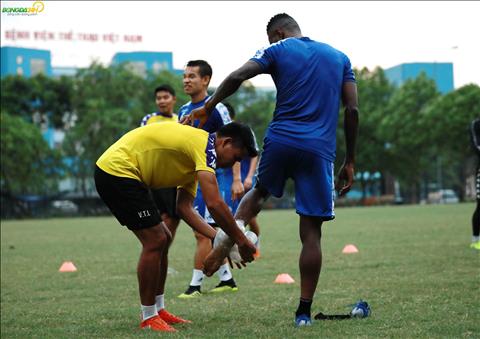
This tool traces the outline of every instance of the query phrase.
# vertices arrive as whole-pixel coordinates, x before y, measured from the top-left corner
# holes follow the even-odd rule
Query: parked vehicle
[[[451,189],[443,189],[436,191],[428,194],[428,203],[446,204],[457,203],[459,202],[459,199],[456,193]]]

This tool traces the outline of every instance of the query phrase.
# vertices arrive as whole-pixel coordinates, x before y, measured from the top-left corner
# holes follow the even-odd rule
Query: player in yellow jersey
[[[161,268],[168,261],[166,249],[171,241],[171,233],[162,221],[156,206],[149,192],[151,188],[177,187],[177,214],[192,228],[213,240],[217,232],[200,217],[193,207],[193,201],[199,184],[208,208],[216,223],[220,227],[237,243],[242,259],[246,262],[252,261],[256,248],[245,236],[234,220],[232,214],[220,195],[214,169],[228,167],[248,156],[257,156],[254,139],[249,127],[238,123],[231,123],[210,134],[205,131],[176,123],[167,122],[140,127],[127,133],[105,151],[97,161],[95,171],[95,181],[97,190],[100,196],[120,223],[133,232],[142,244],[142,250],[137,269],[142,315],[141,327],[161,331],[176,331],[169,323],[175,322],[158,309],[156,296],[161,273]]]
[[[176,95],[175,90],[170,86],[165,84],[155,88],[154,94],[155,98],[155,102],[158,110],[143,117],[139,126],[143,126],[151,123],[160,122],[178,122],[178,116],[174,112],[174,106],[176,102]]]
[[[140,126],[144,126],[151,123],[168,122],[178,122],[178,116],[174,112],[174,106],[176,102],[176,95],[175,90],[170,86],[165,84],[155,88],[154,94],[157,111],[144,116],[141,121]],[[176,213],[176,188],[165,188],[161,189],[155,189],[151,190],[152,195],[162,218],[174,238],[175,233],[180,221],[180,219]]]
[[[178,122],[178,116],[174,112],[174,108],[176,101],[176,94],[174,89],[166,83],[155,88],[154,93],[155,103],[157,107],[157,111],[144,116],[141,121],[140,126],[144,126],[152,123],[173,122]],[[176,214],[176,204],[177,190],[175,186],[170,188],[150,189],[150,192],[160,214],[162,220],[170,231],[173,241],[181,218]],[[168,270],[168,260],[161,267],[160,277],[156,294],[156,302],[157,310],[162,314],[163,318],[167,318],[176,323],[186,322],[183,319],[169,314],[165,309],[164,288]],[[165,256],[168,256],[169,246],[165,250]]]

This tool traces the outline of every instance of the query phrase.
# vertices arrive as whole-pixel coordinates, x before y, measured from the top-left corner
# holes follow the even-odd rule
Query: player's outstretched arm
[[[358,106],[357,87],[355,82],[345,82],[342,87],[342,101],[345,108],[344,115],[344,124],[346,147],[346,153],[344,162],[339,171],[336,185],[336,189],[339,193],[340,196],[344,195],[350,190],[354,180],[355,150],[359,119],[358,116]]]
[[[198,171],[197,176],[201,189],[204,200],[209,211],[216,223],[238,246],[240,255],[245,262],[250,262],[254,260],[253,256],[256,251],[255,246],[246,237],[241,229],[237,225],[227,205],[223,200],[220,194],[216,178],[213,173],[206,171]]]
[[[216,233],[215,229],[208,224],[204,220],[196,211],[193,206],[194,197],[184,189],[179,188],[177,192],[177,214],[191,227],[198,232],[207,237],[211,239],[215,238]]]
[[[205,106],[200,107],[192,111],[189,115],[182,119],[181,123],[192,125],[194,120],[199,119],[199,124],[198,128],[201,128],[205,123],[211,113],[218,103],[222,101],[229,96],[236,92],[242,83],[242,82],[262,73],[262,69],[260,65],[253,61],[249,60],[242,66],[238,69],[234,71],[224,79],[210,99],[205,104]]]
[[[233,72],[224,79],[210,99],[205,103],[206,110],[210,113],[217,104],[222,101],[229,96],[236,92],[240,86],[244,81],[249,79],[261,73],[262,73],[262,68],[257,62],[249,60],[242,66]]]

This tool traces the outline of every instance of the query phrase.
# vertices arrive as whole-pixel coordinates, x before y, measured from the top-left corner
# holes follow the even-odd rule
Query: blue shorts
[[[319,155],[296,148],[288,145],[275,142],[266,137],[258,171],[258,181],[260,186],[264,188],[271,194],[276,197],[282,197],[287,178],[292,178],[295,183],[296,212],[301,215],[310,216],[321,217],[325,220],[330,220],[335,217],[334,208],[334,199],[335,195],[334,186],[333,163],[323,158]]]
[[[216,170],[216,176],[221,196],[233,214],[235,213],[238,206],[238,202],[232,202],[231,197],[231,187],[233,180],[232,176],[227,173],[222,169]],[[201,192],[200,186],[198,186],[197,193],[194,202],[194,206],[195,210],[199,213],[201,217],[205,219],[208,224],[214,224],[215,222],[213,218],[210,214],[207,208]]]

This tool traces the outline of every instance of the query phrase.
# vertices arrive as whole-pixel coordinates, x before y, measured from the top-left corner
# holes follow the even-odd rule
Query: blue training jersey
[[[252,59],[262,67],[263,72],[271,75],[277,90],[276,105],[271,122],[266,133],[266,137],[272,140],[315,153],[330,161],[335,160],[336,142],[336,130],[343,83],[351,81],[356,82],[349,58],[343,53],[324,43],[317,42],[305,37],[299,38],[288,38],[280,41],[258,51]]]

